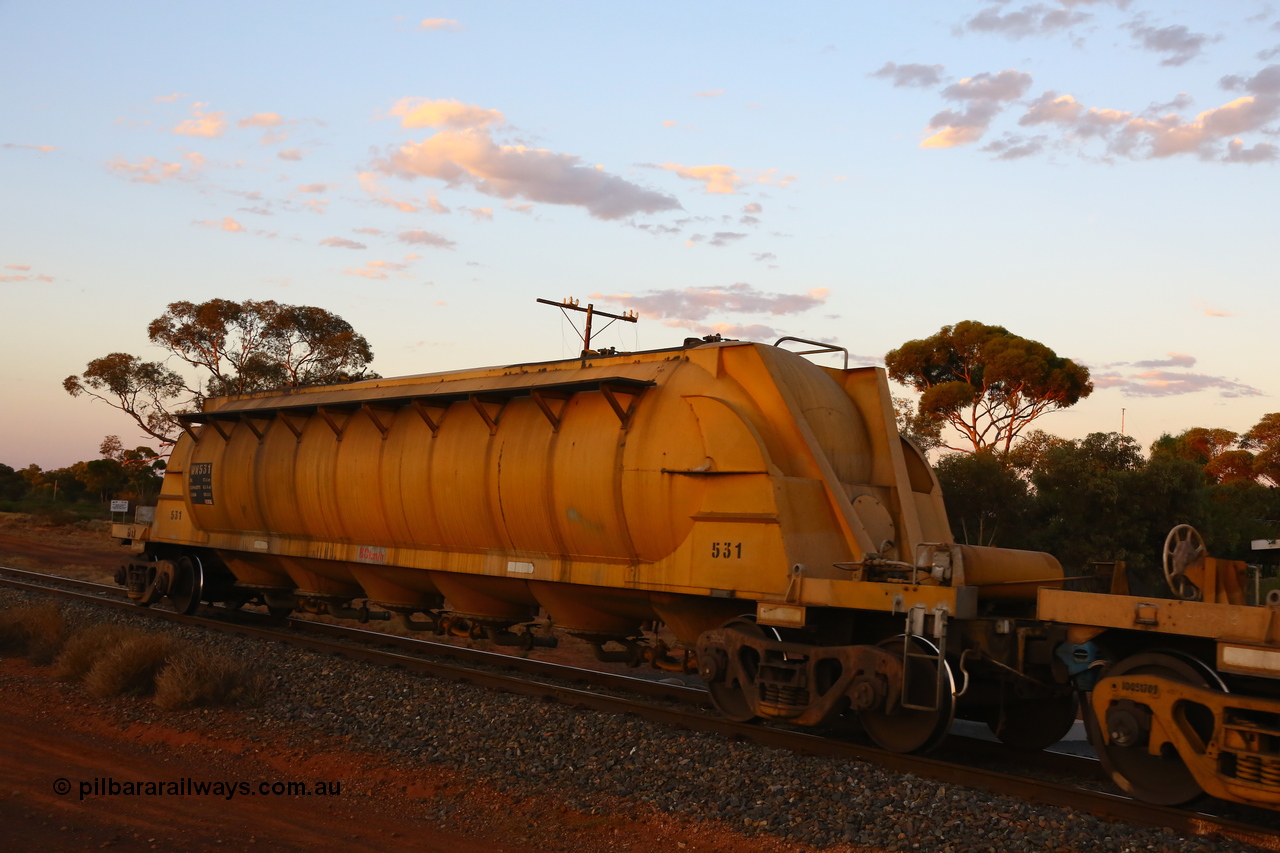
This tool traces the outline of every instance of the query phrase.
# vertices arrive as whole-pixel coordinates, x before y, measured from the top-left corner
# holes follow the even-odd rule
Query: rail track
[[[269,641],[284,642],[319,653],[339,655],[357,660],[607,713],[632,714],[663,725],[707,732],[793,752],[865,762],[890,770],[1133,823],[1168,828],[1187,835],[1224,837],[1280,852],[1279,821],[1259,810],[1257,823],[1192,810],[1155,806],[1106,792],[1027,775],[1032,772],[1102,779],[1095,759],[1052,752],[1037,754],[1029,771],[1027,755],[1014,753],[1000,744],[953,736],[942,753],[945,758],[886,752],[878,748],[785,728],[731,722],[708,712],[708,696],[702,689],[632,676],[621,675],[339,625],[292,618],[281,621],[254,612],[224,612],[217,617],[185,616],[155,607],[143,609],[130,602],[119,587],[0,566],[0,585],[75,601],[124,609],[139,615]],[[1017,755],[1023,772],[1007,772],[972,765],[994,757]]]

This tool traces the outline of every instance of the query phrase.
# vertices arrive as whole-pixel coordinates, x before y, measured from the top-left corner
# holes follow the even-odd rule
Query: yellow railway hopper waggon
[[[701,673],[718,708],[729,717],[816,724],[854,712],[877,743],[899,752],[926,749],[943,739],[956,713],[986,720],[1002,739],[1034,750],[1057,740],[1076,717],[1077,699],[1053,650],[1066,631],[1033,622],[1036,589],[1062,585],[1062,567],[1048,554],[958,545],[952,540],[938,483],[921,452],[897,432],[886,376],[879,368],[831,369],[775,345],[690,339],[681,348],[301,388],[208,400],[203,412],[182,416],[186,433],[174,448],[152,524],[119,527],[117,534],[135,545],[118,578],[143,605],[167,598],[188,613],[203,601],[258,602],[281,614],[295,609],[361,618],[401,618],[406,626],[533,647],[554,643],[539,615],[594,646],[600,656]],[[663,644],[641,626],[662,621],[676,640]]]

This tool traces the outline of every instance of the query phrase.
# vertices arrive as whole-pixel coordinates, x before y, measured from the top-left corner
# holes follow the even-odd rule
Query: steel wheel
[[[1017,750],[1029,752],[1041,751],[1059,742],[1070,730],[1076,720],[1079,707],[1077,695],[1073,692],[1063,696],[1049,696],[1025,698],[1007,692],[1003,704],[987,722],[989,729],[1001,742]]]
[[[758,718],[738,677],[727,677],[723,680],[708,684],[707,688],[713,704],[722,715],[735,722],[752,722]],[[776,630],[765,628],[757,624],[753,616],[732,619],[722,627],[753,637],[762,638],[778,638]],[[740,672],[749,679],[754,679],[760,661],[754,650],[743,648],[736,667],[730,666],[729,673]]]
[[[1184,600],[1198,600],[1201,596],[1201,590],[1185,577],[1185,570],[1207,552],[1203,538],[1192,525],[1183,524],[1174,527],[1167,536],[1163,548],[1163,568],[1168,586],[1177,598]]]
[[[1104,767],[1117,785],[1137,799],[1160,805],[1181,805],[1202,795],[1203,791],[1176,750],[1168,749],[1161,756],[1148,753],[1146,737],[1134,731],[1133,720],[1141,718],[1141,713],[1134,714],[1115,704],[1116,715],[1108,714],[1108,719],[1098,720],[1091,709],[1085,716],[1092,742]],[[1105,674],[1107,678],[1125,675],[1149,675],[1204,688],[1225,691],[1225,686],[1215,672],[1197,660],[1174,653],[1148,653],[1134,656],[1120,662]],[[1213,736],[1214,716],[1202,707],[1193,706],[1186,711],[1186,720],[1201,738],[1207,741]],[[1102,725],[1117,730],[1109,733],[1110,743],[1102,744]],[[1121,736],[1130,741],[1130,745],[1120,745]]]
[[[924,711],[898,707],[891,714],[882,710],[861,712],[858,717],[864,729],[877,745],[890,752],[905,753],[922,753],[933,749],[945,739],[955,715],[955,683],[950,667],[943,660],[942,695],[938,698],[936,711]],[[911,667],[909,684],[910,692],[907,698],[913,705],[934,704],[934,696],[938,680],[937,665],[930,661],[912,657],[906,663]],[[899,636],[880,642],[879,646],[901,658],[907,637]],[[937,654],[937,647],[924,638],[912,637],[919,650]]]
[[[168,593],[168,597],[175,610],[180,614],[187,615],[194,613],[199,606],[204,593],[204,575],[202,563],[197,556],[184,556],[177,561]]]

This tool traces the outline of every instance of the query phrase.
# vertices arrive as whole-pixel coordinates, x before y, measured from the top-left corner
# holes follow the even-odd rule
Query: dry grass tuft
[[[164,635],[140,631],[122,639],[116,644],[105,649],[84,675],[84,686],[89,693],[100,698],[123,694],[148,695],[154,691],[156,677],[165,665],[175,645],[174,639]]]
[[[27,656],[35,665],[46,665],[52,662],[59,652],[65,639],[67,627],[61,608],[51,602],[13,607],[0,611],[0,652]]]
[[[82,628],[68,638],[54,663],[53,676],[56,680],[67,682],[78,682],[84,680],[87,674],[104,654],[130,637],[140,636],[146,633],[139,629],[105,623],[100,623]]]
[[[225,652],[198,648],[186,648],[177,652],[156,679],[155,703],[164,710],[176,710],[200,706],[241,704],[256,705],[261,703],[271,687],[264,673],[254,669],[247,661]]]

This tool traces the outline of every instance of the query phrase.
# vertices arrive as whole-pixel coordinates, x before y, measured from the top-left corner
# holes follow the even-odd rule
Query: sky
[[[567,321],[538,297],[640,312],[638,324],[614,324],[596,343],[628,350],[679,345],[685,336],[715,333],[768,342],[787,334],[846,346],[855,365],[875,364],[890,349],[965,319],[1000,325],[1091,367],[1096,391],[1038,425],[1067,438],[1122,428],[1142,443],[1198,425],[1243,431],[1280,406],[1277,263],[1280,160],[1280,9],[1266,1],[1175,4],[1117,0],[881,3],[382,3],[45,3],[0,1],[0,461],[51,468],[94,457],[105,434],[143,443],[128,417],[61,388],[93,358],[120,351],[159,360],[145,328],[173,300],[264,299],[323,307],[344,317],[372,343],[375,370],[387,376],[571,357],[581,347]]]

